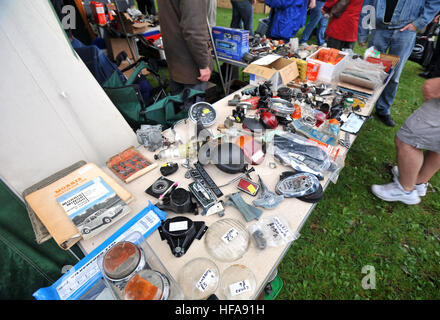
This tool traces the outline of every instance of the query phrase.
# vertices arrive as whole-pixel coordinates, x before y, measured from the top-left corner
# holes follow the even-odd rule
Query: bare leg
[[[423,165],[424,161],[424,156],[423,151],[405,143],[396,136],[395,139],[395,143],[397,150],[397,163],[399,171],[399,181],[402,187],[407,191],[412,191],[418,179],[419,172]]]
[[[416,182],[417,184],[426,183],[427,183],[438,170],[440,170],[440,154],[431,151],[427,151],[425,155],[424,161],[422,166],[419,172]]]

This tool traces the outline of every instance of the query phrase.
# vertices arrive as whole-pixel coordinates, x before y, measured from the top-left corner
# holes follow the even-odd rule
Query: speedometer
[[[214,107],[210,104],[206,102],[197,102],[191,106],[189,110],[188,115],[191,120],[196,123],[199,121],[202,123],[203,127],[208,127],[214,124],[217,118],[217,113]]]

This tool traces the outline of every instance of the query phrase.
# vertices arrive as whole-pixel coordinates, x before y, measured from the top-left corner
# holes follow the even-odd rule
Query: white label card
[[[278,233],[283,239],[287,239],[290,236],[290,232],[287,226],[282,223],[278,218],[279,217],[273,217],[273,220],[274,226]]]
[[[243,280],[229,285],[231,296],[235,296],[249,291],[251,290],[251,286],[249,280]]]
[[[211,282],[214,280],[215,276],[214,272],[210,269],[208,268],[202,275],[200,279],[196,284],[196,288],[203,292],[207,289]]]
[[[187,230],[188,228],[188,221],[181,221],[179,222],[174,222],[169,224],[169,230],[170,232],[177,231]]]
[[[231,228],[223,235],[221,239],[226,243],[228,243],[232,241],[238,234],[238,232],[235,228]]]

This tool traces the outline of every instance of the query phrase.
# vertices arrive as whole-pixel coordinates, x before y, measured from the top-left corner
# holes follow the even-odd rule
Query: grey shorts
[[[398,138],[405,143],[419,149],[433,151],[440,154],[440,99],[434,99],[426,102],[420,107],[410,116],[408,118],[396,134]]]

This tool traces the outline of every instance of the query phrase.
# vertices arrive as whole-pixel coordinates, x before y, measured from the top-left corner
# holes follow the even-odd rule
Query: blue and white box
[[[212,27],[212,33],[215,46],[218,56],[223,57],[229,59],[240,61],[245,53],[249,52],[249,31],[245,30],[223,27],[217,26]]]

